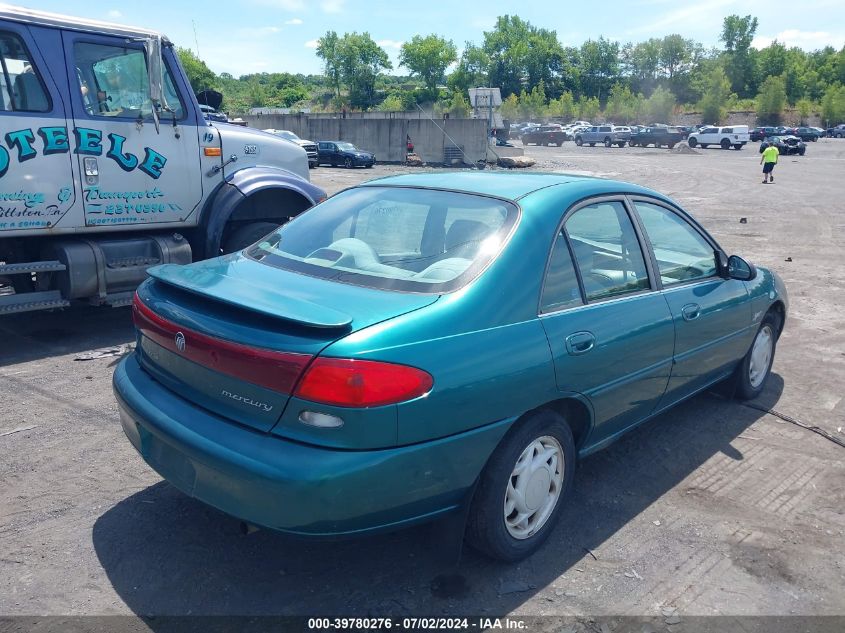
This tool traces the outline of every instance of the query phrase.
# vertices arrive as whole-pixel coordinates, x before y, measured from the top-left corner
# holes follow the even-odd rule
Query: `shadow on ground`
[[[0,351],[0,367],[61,355],[119,346],[134,340],[131,312],[129,307],[115,308],[103,307],[75,306],[66,310],[23,313],[0,317],[0,335],[3,339],[3,345]]]
[[[428,537],[435,532],[424,527],[384,536],[344,542],[295,541],[266,530],[243,536],[238,521],[187,497],[165,483],[156,484],[118,503],[96,521],[92,540],[101,563],[118,595],[138,615],[401,615],[479,614],[502,615],[512,611],[584,558],[699,467],[718,452],[740,461],[743,455],[729,443],[764,414],[712,394],[703,394],[633,431],[611,447],[585,460],[578,469],[575,491],[562,520],[544,548],[520,565],[498,564],[467,550],[457,568],[437,561],[437,543]],[[784,384],[779,375],[772,375],[766,391],[756,403],[770,408],[779,398]]]

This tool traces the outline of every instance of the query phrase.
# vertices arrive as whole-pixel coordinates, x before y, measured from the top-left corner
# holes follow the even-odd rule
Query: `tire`
[[[743,144],[734,144],[733,147],[736,150],[742,150],[743,146]]]
[[[280,226],[278,223],[266,222],[253,222],[245,225],[238,228],[225,238],[221,247],[222,253],[227,254],[239,251],[253,244]]]
[[[591,147],[595,147],[596,143],[594,142],[590,142],[589,145]]]
[[[692,138],[688,139],[688,144],[690,147],[691,148],[695,148],[698,143],[696,138]]]
[[[710,145],[708,144],[701,144],[701,146],[704,150],[705,149]]]
[[[611,139],[608,137],[607,136],[604,140],[604,145],[606,148],[610,148],[612,145]]]
[[[575,140],[575,144],[580,147],[583,145],[583,141],[581,137],[576,137]]]
[[[616,143],[619,148],[624,148],[626,144],[626,142],[623,141],[623,142]]]
[[[351,158],[346,158],[344,161],[344,167],[348,169],[350,169],[354,167],[353,162]]]
[[[780,319],[775,313],[769,312],[764,318],[747,353],[737,368],[732,378],[735,396],[743,400],[752,400],[762,393],[770,373],[774,358],[780,329]],[[768,336],[768,355],[765,351],[765,347],[758,348],[758,343],[762,346],[766,346],[765,337]]]
[[[806,150],[801,150],[800,152],[799,150],[799,155],[804,157]]]
[[[720,146],[722,150],[727,150],[729,149],[731,145],[729,140],[725,139],[724,139],[720,142]]]
[[[674,148],[676,144],[675,143],[671,143],[669,144],[668,145],[668,149],[672,149]]]
[[[469,545],[492,558],[509,562],[521,560],[536,551],[548,537],[558,520],[572,488],[576,455],[571,429],[562,416],[548,410],[540,410],[528,414],[505,437],[490,457],[481,475],[471,503],[465,539]],[[536,472],[540,478],[532,476],[525,484],[530,484],[527,497],[538,499],[527,507],[537,505],[524,527],[520,527],[521,523],[509,526],[506,522],[507,492],[515,479],[520,486],[519,475],[513,475],[520,459],[530,458],[532,445],[537,449],[543,448],[557,452],[558,458],[550,471],[541,466]],[[560,474],[555,500],[551,501],[556,473]],[[530,521],[536,518],[537,524],[531,529]],[[543,506],[546,499],[551,506]],[[539,459],[536,463],[544,464],[544,460]],[[523,536],[514,536],[522,530]]]

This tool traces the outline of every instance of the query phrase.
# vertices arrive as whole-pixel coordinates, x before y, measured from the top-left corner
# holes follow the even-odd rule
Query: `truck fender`
[[[242,221],[276,221],[280,224],[326,198],[325,191],[289,171],[271,167],[247,167],[229,175],[210,197],[204,206],[201,214],[194,246],[197,259],[205,259],[219,255],[221,243],[228,223]],[[287,205],[246,205],[246,201],[269,196],[281,196],[287,199]]]

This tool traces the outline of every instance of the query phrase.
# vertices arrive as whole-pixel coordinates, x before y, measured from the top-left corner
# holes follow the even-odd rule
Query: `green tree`
[[[376,109],[380,111],[386,111],[391,112],[404,110],[402,98],[396,94],[389,94]]]
[[[317,56],[323,60],[324,72],[334,90],[336,99],[340,100],[341,92],[342,70],[340,52],[339,47],[340,39],[335,31],[328,31],[325,35],[318,39],[318,44],[316,50]]]
[[[779,124],[787,99],[784,78],[777,76],[769,76],[763,82],[759,93],[756,99],[756,109],[758,121],[763,124]]]
[[[217,89],[220,85],[214,72],[210,70],[204,61],[202,60],[190,49],[177,47],[176,50],[179,60],[189,80],[192,90],[197,93],[207,89]]]
[[[607,101],[604,113],[607,119],[619,123],[627,123],[633,120],[635,114],[637,97],[632,92],[628,86],[617,83],[611,88],[609,97]]]
[[[349,87],[349,101],[351,106],[364,109],[374,106],[377,102],[375,87],[376,81],[382,70],[391,69],[392,65],[385,51],[379,47],[367,32],[361,33],[347,33],[336,42],[336,54],[339,65],[341,80]]]
[[[456,118],[466,118],[470,116],[472,112],[472,107],[467,97],[461,92],[452,92],[451,98],[448,103],[448,111],[451,117]]]
[[[520,115],[526,118],[540,117],[545,113],[546,101],[544,82],[540,81],[540,83],[533,88],[529,94],[524,89],[521,93],[519,99],[519,111]]]
[[[698,104],[702,114],[702,122],[710,124],[717,124],[726,117],[726,106],[731,95],[731,86],[730,81],[721,65],[716,65],[704,79],[702,87],[702,97]]]
[[[755,82],[755,54],[750,47],[756,33],[758,22],[756,18],[749,15],[742,17],[735,15],[730,15],[724,18],[720,40],[725,44],[726,68],[728,77],[731,83],[732,90],[742,97],[749,97],[754,94]]]
[[[587,97],[583,94],[579,99],[577,104],[578,116],[580,119],[588,121],[593,121],[598,115],[600,111],[600,103],[597,97]]]
[[[643,105],[644,112],[650,121],[655,122],[663,122],[670,123],[676,103],[675,97],[670,90],[659,86],[645,102]]]
[[[451,90],[466,93],[469,88],[482,87],[488,85],[488,69],[490,60],[484,49],[467,42],[456,69],[447,79],[447,84]]]
[[[828,88],[821,102],[822,118],[823,124],[827,127],[836,125],[841,123],[845,123],[845,86],[841,85],[835,85]]]
[[[565,91],[556,99],[550,100],[546,113],[550,116],[569,120],[574,118],[576,113],[575,101],[571,92]]]
[[[586,95],[600,98],[608,96],[610,86],[619,75],[619,66],[620,48],[618,42],[611,41],[601,37],[597,40],[588,40],[583,43],[580,50],[580,60],[582,87]]]
[[[813,105],[810,100],[804,98],[797,101],[796,105],[796,109],[799,115],[801,125],[807,125],[811,114]]]
[[[504,119],[507,119],[511,121],[515,120],[519,115],[519,101],[516,94],[510,94],[504,99],[500,108],[500,113]]]
[[[661,40],[654,37],[644,42],[625,44],[621,50],[620,55],[622,70],[629,78],[633,89],[637,91],[651,92],[656,85],[661,54]]]
[[[398,62],[409,69],[412,75],[420,76],[426,87],[431,93],[435,92],[438,84],[444,81],[445,70],[451,64],[457,60],[457,51],[453,42],[437,35],[433,34],[425,37],[415,35],[410,42],[404,43],[401,48]]]

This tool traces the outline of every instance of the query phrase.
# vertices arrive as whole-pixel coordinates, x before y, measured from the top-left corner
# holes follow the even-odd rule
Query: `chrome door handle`
[[[700,315],[700,305],[692,303],[683,306],[681,310],[683,318],[687,321],[691,321],[697,319]]]
[[[567,351],[570,355],[581,355],[590,351],[595,346],[595,336],[589,332],[584,331],[571,334],[565,338],[565,342]]]

